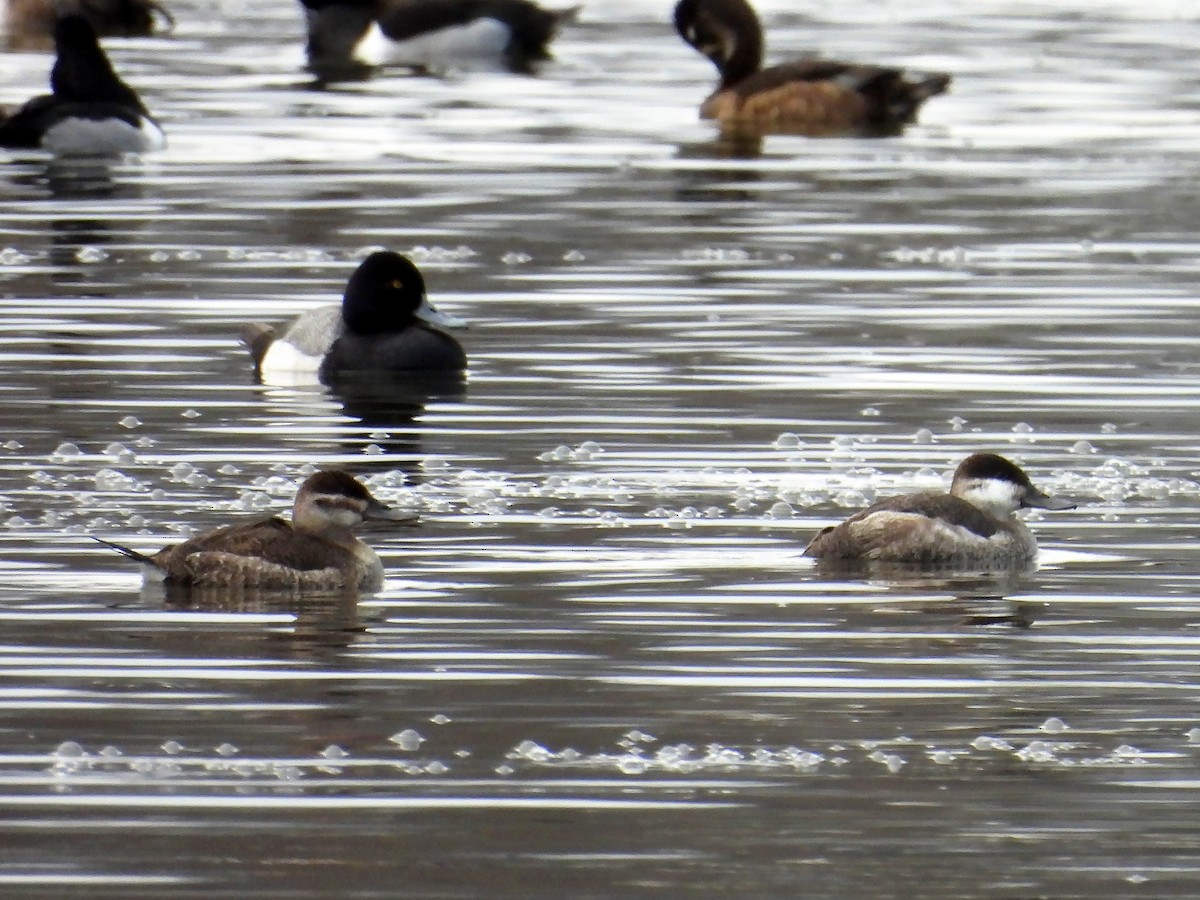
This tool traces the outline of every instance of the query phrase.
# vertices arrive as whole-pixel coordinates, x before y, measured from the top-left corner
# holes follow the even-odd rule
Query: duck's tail
[[[98,537],[92,536],[94,540],[139,563],[152,566],[155,565],[154,559],[150,556],[123,545],[105,540]]]
[[[914,104],[919,104],[932,97],[945,92],[951,84],[952,76],[944,73],[933,73],[910,85],[911,94]]]
[[[250,350],[256,371],[260,368],[263,359],[268,349],[277,337],[275,329],[271,326],[261,323],[249,323],[241,328],[239,335],[241,340]]]

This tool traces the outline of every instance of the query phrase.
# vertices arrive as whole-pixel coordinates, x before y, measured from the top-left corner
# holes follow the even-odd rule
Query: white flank
[[[142,117],[139,129],[122,120],[113,118],[107,119],[67,118],[45,131],[41,144],[42,148],[59,155],[113,155],[125,153],[138,153],[164,149],[166,143],[165,136],[159,127],[151,120]]]
[[[398,42],[385,36],[377,23],[373,23],[354,49],[353,57],[356,61],[371,66],[404,65],[434,70],[457,69],[487,69],[504,68],[504,51],[511,33],[506,25],[494,19],[480,18],[466,25],[441,29]]]
[[[316,383],[318,372],[324,357],[306,354],[285,340],[275,340],[268,348],[260,364],[260,373],[262,381],[266,384],[278,386],[296,386]]]

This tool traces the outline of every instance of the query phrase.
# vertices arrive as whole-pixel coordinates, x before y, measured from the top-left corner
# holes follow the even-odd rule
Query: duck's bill
[[[364,519],[376,521],[388,521],[403,524],[417,524],[419,520],[419,515],[386,506],[373,500],[368,506],[363,515]]]
[[[1076,508],[1076,503],[1066,499],[1053,497],[1034,489],[1026,490],[1022,505],[1026,507],[1031,507],[1055,511],[1072,509]]]
[[[416,317],[425,322],[440,327],[459,329],[465,329],[469,326],[465,320],[440,312],[429,303],[427,299],[423,299],[422,303],[415,312]]]

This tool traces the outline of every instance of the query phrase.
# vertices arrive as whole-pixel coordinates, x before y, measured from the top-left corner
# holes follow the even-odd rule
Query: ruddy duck
[[[537,64],[550,58],[547,46],[564,23],[573,20],[579,9],[547,10],[528,0],[304,0],[308,36],[306,52],[310,68],[320,75],[333,75],[380,66],[403,66],[434,73],[451,69],[505,69],[520,73],[531,73]]]
[[[341,307],[325,306],[299,316],[280,337],[272,326],[254,323],[242,329],[242,340],[250,349],[258,375],[268,383],[294,383],[314,376],[325,380],[345,372],[457,372],[466,367],[466,355],[457,341],[438,327],[464,327],[463,321],[440,313],[427,300],[424,279],[415,265],[406,257],[387,250],[368,255],[348,280]]]
[[[838,524],[821,530],[803,553],[823,561],[904,563],[943,567],[983,565],[989,567],[1020,566],[1031,562],[1037,553],[1037,542],[1023,523],[1013,515],[1018,508],[1033,507],[1051,510],[1074,509],[1072,502],[1051,497],[1037,489],[1020,468],[1001,456],[982,452],[965,458],[955,470],[949,495],[930,491],[886,498]]]
[[[720,74],[718,89],[701,105],[701,117],[716,120],[725,132],[792,134],[811,136],[855,135],[880,136],[895,134],[914,119],[923,101],[946,90],[952,78],[945,74],[932,74],[917,81],[909,80],[902,69],[816,60],[795,61],[762,69],[764,39],[759,19],[746,0],[680,0],[674,11],[675,26],[682,39],[712,61]]]
[[[88,20],[79,15],[67,15],[57,21],[55,28],[56,59],[50,79],[52,93],[30,100],[0,126],[0,146],[19,148],[40,148],[61,155],[117,154],[162,149],[165,145],[165,136],[135,92],[117,76],[98,42],[95,30]]]
[[[160,24],[166,32],[174,28],[174,20],[168,10],[153,0],[8,0],[5,7],[4,22],[4,36],[8,50],[45,50],[53,47],[55,23],[60,16],[76,12],[85,17],[101,36],[146,36],[154,33]]]
[[[291,523],[277,517],[221,527],[149,555],[100,539],[96,540],[143,564],[148,572],[167,582],[203,586],[301,590],[378,589],[383,581],[383,566],[375,551],[352,535],[351,529],[366,520],[413,522],[416,518],[378,503],[361,483],[345,472],[328,469],[311,475],[301,486],[295,498]]]

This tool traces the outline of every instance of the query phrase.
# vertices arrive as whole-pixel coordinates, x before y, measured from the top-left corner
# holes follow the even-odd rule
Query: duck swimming
[[[0,125],[0,146],[16,148],[40,148],[61,155],[105,155],[156,150],[165,148],[165,136],[135,92],[117,76],[98,41],[95,28],[81,15],[67,15],[58,20],[55,27],[56,60],[50,78],[52,93],[31,99]]]
[[[367,257],[349,278],[341,306],[324,306],[299,316],[280,336],[272,326],[255,323],[242,328],[242,340],[250,349],[258,375],[267,383],[292,383],[308,376],[327,380],[345,372],[451,372],[465,369],[467,361],[461,345],[441,327],[464,327],[463,321],[440,313],[427,300],[424,278],[410,259],[391,251],[378,251]]]
[[[701,118],[715,119],[726,132],[793,134],[812,136],[883,136],[896,134],[914,120],[923,101],[948,89],[952,77],[936,73],[911,81],[902,69],[819,60],[804,60],[762,68],[764,40],[759,19],[746,0],[680,0],[674,11],[675,26],[682,39],[712,61],[721,75],[717,89],[701,106]]]
[[[529,0],[304,0],[308,36],[306,51],[310,69],[322,75],[381,66],[404,66],[432,73],[452,69],[501,69],[528,74],[550,57],[548,46],[562,26],[574,18],[579,9],[548,10]]]
[[[1027,565],[1035,558],[1038,544],[1026,526],[1013,515],[1018,508],[1032,507],[1051,510],[1074,509],[1075,503],[1046,495],[1032,484],[1025,472],[1006,458],[986,452],[970,455],[956,467],[949,493],[927,492],[902,495],[883,500],[839,523],[821,530],[803,552],[821,561],[902,563],[944,567],[962,566],[1011,567]]]
[[[379,589],[383,580],[383,566],[376,552],[353,535],[350,529],[368,520],[411,522],[416,518],[378,503],[364,486],[346,472],[325,469],[308,477],[296,494],[291,522],[275,517],[221,527],[149,555],[100,539],[95,539],[144,565],[148,574],[170,583],[205,586],[324,591],[348,588],[368,591]]]
[[[55,25],[58,18],[69,13],[77,13],[85,17],[100,36],[147,36],[158,30],[171,30],[175,23],[169,11],[154,0],[7,0],[4,12],[4,38],[8,50],[45,50],[53,47]]]

